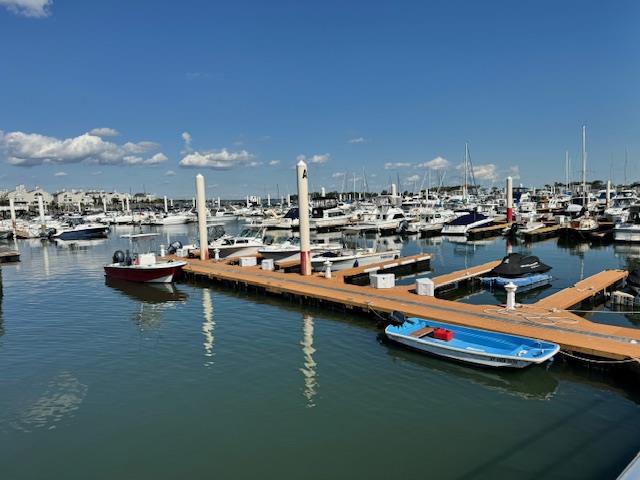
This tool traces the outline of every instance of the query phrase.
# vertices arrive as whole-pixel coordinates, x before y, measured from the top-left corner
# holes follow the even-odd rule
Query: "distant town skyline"
[[[107,4],[42,0],[0,0],[0,38],[6,46],[0,92],[0,189],[10,190],[21,184],[53,191],[66,188],[149,192],[187,198],[192,195],[195,173],[204,173],[211,197],[240,198],[247,194],[295,193],[295,162],[302,157],[310,164],[311,189],[351,190],[354,176],[359,187],[364,170],[370,190],[380,191],[398,178],[406,190],[424,182],[431,170],[433,185],[444,173],[444,184],[460,183],[465,141],[469,143],[476,180],[484,185],[501,185],[508,174],[524,185],[540,185],[565,179],[565,150],[571,152],[571,178],[580,178],[580,125],[587,124],[588,178],[636,181],[640,176],[640,67],[636,50],[640,37],[636,26],[640,4],[623,0],[614,6],[595,1],[539,2],[527,4],[504,2],[325,2],[313,5],[252,1],[233,3],[194,1],[171,3],[114,1]]]

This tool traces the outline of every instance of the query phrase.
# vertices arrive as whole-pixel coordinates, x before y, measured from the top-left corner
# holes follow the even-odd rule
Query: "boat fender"
[[[113,263],[117,263],[121,264],[124,263],[125,259],[125,255],[123,251],[119,250],[115,251],[112,258],[113,262]]]

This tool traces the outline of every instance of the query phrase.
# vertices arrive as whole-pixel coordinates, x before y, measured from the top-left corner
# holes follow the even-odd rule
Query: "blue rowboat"
[[[416,318],[408,318],[400,325],[390,325],[385,329],[385,333],[389,339],[409,347],[428,353],[442,357],[481,366],[496,367],[523,368],[529,365],[542,363],[553,357],[560,349],[559,345],[535,339],[471,328]],[[451,332],[453,338],[449,340],[433,337],[437,329],[443,329]]]

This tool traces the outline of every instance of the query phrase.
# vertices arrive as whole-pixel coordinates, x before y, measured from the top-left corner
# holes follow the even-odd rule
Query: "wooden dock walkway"
[[[472,239],[477,239],[500,235],[505,228],[510,227],[513,223],[505,222],[491,225],[486,227],[479,227],[470,229],[467,233],[467,238]]]
[[[435,288],[441,288],[447,286],[456,284],[460,282],[474,278],[489,272],[502,262],[498,260],[465,269],[434,277],[433,280]]]
[[[623,270],[606,270],[578,282],[573,286],[562,290],[554,294],[548,296],[538,301],[535,305],[539,307],[562,309],[568,309],[583,302],[597,295],[625,279],[628,273]]]
[[[552,225],[537,229],[529,232],[525,232],[523,235],[526,241],[532,241],[549,238],[559,235],[562,230],[567,227],[557,224]]]
[[[266,271],[256,267],[241,267],[220,262],[189,259],[184,272],[191,278],[219,281],[237,287],[252,287],[275,294],[332,305],[337,305],[347,309],[359,309],[366,313],[400,311],[407,315],[489,330],[536,338],[559,343],[564,350],[609,359],[640,359],[640,330],[594,323],[575,314],[558,309],[555,303],[523,305],[514,310],[506,310],[503,306],[489,305],[476,305],[417,295],[405,287],[381,289],[344,283],[340,278],[327,279],[317,275],[307,277],[279,271]],[[615,282],[620,276],[599,277],[598,282],[593,282],[593,288],[606,288],[605,279]],[[488,270],[490,263],[477,267],[473,271]]]

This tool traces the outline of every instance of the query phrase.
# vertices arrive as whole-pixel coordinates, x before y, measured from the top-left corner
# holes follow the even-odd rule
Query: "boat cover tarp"
[[[543,273],[549,271],[551,267],[541,262],[537,256],[529,255],[525,255],[518,253],[511,253],[503,258],[502,262],[491,271],[489,276],[515,278],[537,273]]]
[[[473,213],[466,214],[448,222],[447,221],[447,225],[468,225],[475,222],[487,219],[488,217],[478,212],[471,212]]]

